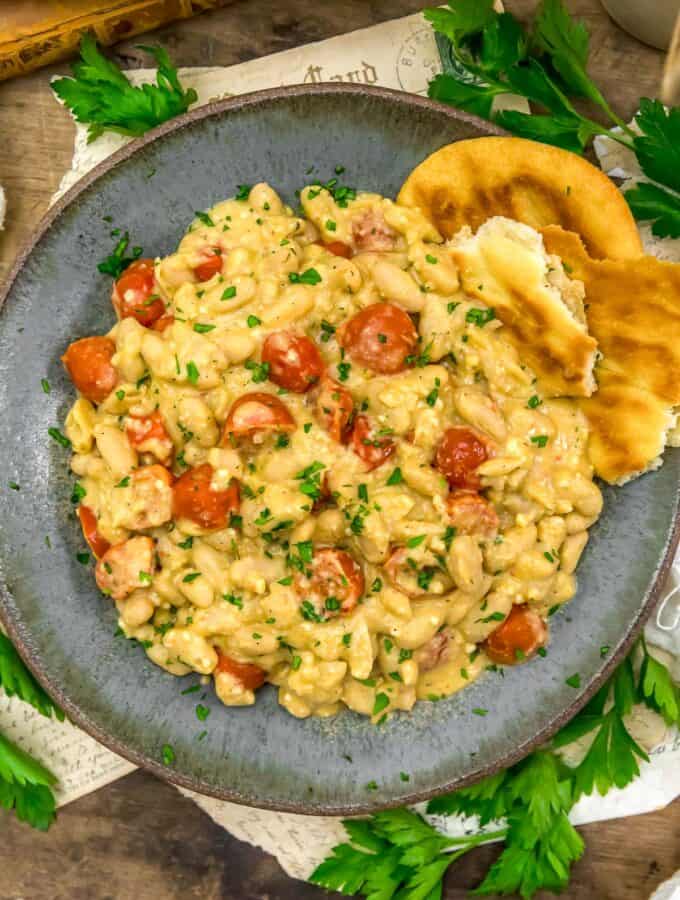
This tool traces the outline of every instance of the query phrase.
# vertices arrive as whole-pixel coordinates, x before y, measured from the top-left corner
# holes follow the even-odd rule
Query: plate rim
[[[31,654],[31,631],[10,611],[17,605],[0,571],[0,620],[22,660],[42,687],[67,715],[70,721],[112,752],[164,781],[209,797],[267,810],[314,816],[340,816],[369,814],[381,810],[415,804],[454,791],[515,764],[546,741],[581,709],[609,677],[634,644],[659,597],[680,541],[680,506],[668,534],[666,548],[655,579],[648,587],[648,596],[612,654],[587,686],[530,738],[500,755],[496,760],[473,771],[426,790],[418,790],[397,799],[380,799],[379,795],[370,801],[338,805],[321,802],[310,808],[302,797],[298,803],[245,798],[235,786],[224,787],[207,784],[200,777],[189,776],[163,764],[143,751],[132,749],[124,741],[98,725],[54,684],[39,655],[37,659]],[[324,83],[316,85],[302,84],[282,86],[236,95],[200,106],[165,122],[128,143],[91,169],[49,207],[28,237],[24,240],[0,289],[0,314],[17,279],[36,246],[53,225],[75,200],[101,178],[147,146],[196,122],[274,101],[303,96],[368,95],[407,107],[431,111],[454,120],[468,122],[489,135],[505,136],[508,132],[481,118],[422,96],[388,88],[347,83]]]

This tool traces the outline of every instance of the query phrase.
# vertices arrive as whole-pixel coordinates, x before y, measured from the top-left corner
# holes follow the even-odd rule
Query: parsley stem
[[[491,841],[504,840],[508,833],[508,828],[495,831],[466,836],[454,837],[450,838],[450,845],[448,849],[455,850],[461,846],[459,845],[464,845],[467,850],[473,847]]]

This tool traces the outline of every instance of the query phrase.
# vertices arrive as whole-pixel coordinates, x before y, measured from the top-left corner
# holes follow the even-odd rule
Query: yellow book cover
[[[232,0],[122,0],[106,2],[99,0],[26,0],[19,3],[0,0],[0,81],[75,55],[83,32],[90,31],[102,45],[111,45],[118,41],[153,29],[172,21],[189,17],[204,11],[227,5]]]

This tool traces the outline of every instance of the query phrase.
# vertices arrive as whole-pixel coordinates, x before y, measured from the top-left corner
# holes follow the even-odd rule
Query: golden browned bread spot
[[[439,149],[413,170],[402,187],[398,199],[399,203],[420,208],[446,238],[450,238],[466,224],[475,230],[490,217],[499,215],[514,219],[537,229],[552,224],[560,225],[581,235],[590,255],[596,258],[627,259],[641,256],[643,249],[635,222],[625,199],[613,183],[602,171],[571,152],[525,139],[510,137],[485,137],[456,142]]]
[[[573,277],[585,284],[588,326],[603,355],[596,368],[599,389],[594,396],[580,403],[591,425],[590,454],[597,473],[607,481],[621,482],[658,465],[668,430],[674,423],[673,408],[680,405],[680,265],[645,256],[630,260],[596,260],[589,256],[579,236],[550,225],[542,230],[547,250],[561,257]]]
[[[543,393],[548,396],[589,396],[596,386],[592,374],[597,344],[562,298],[559,289],[548,282],[551,266],[539,234],[526,226],[501,217],[490,218],[472,237],[467,229],[455,238],[450,247],[450,253],[460,270],[461,284],[465,293],[478,299],[492,309],[505,326],[505,335],[518,350],[522,358],[536,373]]]

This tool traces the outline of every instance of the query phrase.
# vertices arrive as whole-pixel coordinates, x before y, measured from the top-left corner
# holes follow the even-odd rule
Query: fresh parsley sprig
[[[540,890],[559,892],[567,886],[572,865],[583,855],[584,842],[569,820],[569,812],[581,796],[627,785],[639,774],[638,760],[648,758],[629,733],[624,719],[639,702],[660,713],[668,724],[680,724],[680,692],[663,664],[649,654],[643,638],[634,652],[584,708],[547,746],[510,768],[428,804],[428,814],[477,816],[481,829],[494,824],[506,827],[463,838],[447,838],[414,812],[404,809],[382,812],[364,820],[348,820],[343,823],[350,842],[335,847],[331,855],[313,873],[310,880],[329,889],[377,900],[440,900],[443,878],[449,867],[467,851],[488,841],[502,839],[505,846],[474,894],[518,894],[527,900]],[[589,734],[593,739],[582,760],[575,767],[565,763],[560,749]],[[635,676],[633,657],[639,665],[639,676]]]
[[[100,53],[93,36],[84,34],[80,46],[81,59],[72,65],[73,76],[56,79],[52,84],[53,90],[79,122],[88,124],[88,142],[93,141],[106,130],[129,136],[139,136],[151,128],[186,111],[198,98],[194,89],[184,89],[179,81],[177,70],[171,63],[166,51],[160,47],[140,47],[153,56],[157,66],[156,83],[134,87],[118,66]]]
[[[526,29],[509,13],[496,13],[492,0],[449,0],[448,8],[425,9],[424,16],[432,24],[447,62],[446,71],[430,81],[428,96],[492,120],[519,136],[551,144],[582,154],[595,135],[606,135],[634,152],[644,174],[656,184],[641,183],[625,195],[636,219],[652,222],[652,233],[660,237],[680,237],[680,108],[665,109],[660,102],[643,98],[632,129],[613,111],[587,71],[590,38],[585,25],[572,19],[560,0],[542,0],[530,29]],[[513,110],[492,111],[493,100],[500,94],[521,95],[540,111],[528,114]],[[570,98],[581,97],[593,102],[621,132],[615,132],[578,111]]]
[[[55,776],[48,770],[0,733],[0,806],[8,810],[14,810],[18,818],[41,830],[46,830],[55,818],[55,801],[51,789],[56,782]],[[8,696],[14,696],[33,706],[38,712],[47,717],[53,715],[62,722],[64,714],[53,702],[27,669],[9,640],[0,632],[0,685]]]

